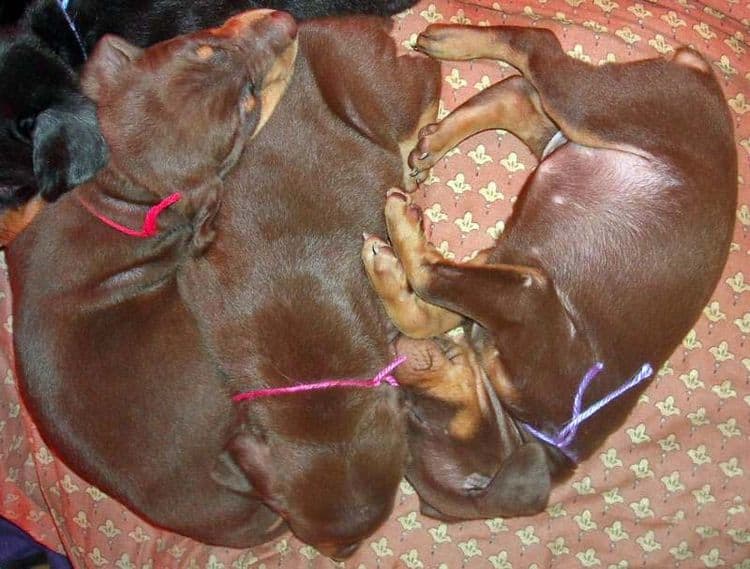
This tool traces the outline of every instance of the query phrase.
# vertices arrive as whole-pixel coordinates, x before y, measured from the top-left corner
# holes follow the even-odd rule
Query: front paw
[[[380,298],[385,301],[395,301],[405,295],[410,295],[411,293],[403,267],[390,246],[383,240],[376,236],[364,235],[365,239],[361,254],[362,260],[367,274],[373,287]]]
[[[448,150],[439,138],[440,128],[438,123],[433,123],[427,125],[420,130],[417,143],[414,148],[410,153],[408,159],[408,163],[411,169],[410,177],[414,179],[417,184],[421,184],[428,176],[429,171],[440,159]]]
[[[474,31],[475,27],[471,26],[448,24],[431,24],[416,39],[415,49],[437,59],[448,60],[463,60],[475,58],[472,43],[467,36]]]
[[[389,238],[395,249],[397,256],[402,259],[401,252],[406,248],[420,247],[425,240],[422,224],[423,218],[421,208],[412,202],[411,197],[399,189],[393,188],[388,191],[386,195],[385,217]]]

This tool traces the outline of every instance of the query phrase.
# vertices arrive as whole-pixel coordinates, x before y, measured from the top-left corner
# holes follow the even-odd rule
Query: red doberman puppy
[[[15,307],[15,337],[23,397],[47,442],[72,468],[155,524],[210,544],[247,548],[278,534],[288,525],[296,535],[332,557],[345,557],[389,515],[405,465],[405,421],[398,391],[388,386],[371,389],[336,389],[236,403],[230,399],[236,392],[337,378],[372,378],[391,361],[385,312],[369,286],[355,242],[362,230],[384,231],[383,192],[408,177],[406,161],[420,127],[435,119],[439,78],[437,62],[423,56],[399,57],[381,19],[318,20],[299,27],[283,12],[258,11],[235,17],[222,27],[171,40],[143,51],[111,35],[100,42],[84,73],[84,91],[98,103],[100,121],[111,151],[110,164],[91,182],[42,211],[8,251]]]
[[[552,482],[569,473],[623,423],[655,369],[659,368],[693,325],[717,283],[728,255],[736,203],[737,163],[731,120],[721,90],[707,63],[695,50],[678,49],[670,60],[656,59],[596,67],[568,57],[550,30],[501,27],[430,26],[418,39],[419,50],[441,59],[495,58],[508,62],[523,74],[496,84],[466,102],[439,124],[427,126],[409,160],[418,179],[459,141],[484,129],[507,129],[530,148],[541,162],[526,182],[506,229],[495,245],[467,264],[448,263],[423,237],[419,210],[402,191],[390,191],[385,210],[392,249],[376,237],[367,238],[362,254],[372,281],[400,330],[416,339],[437,336],[468,318],[465,336],[455,341],[401,339],[397,351],[411,357],[396,377],[415,388],[409,436],[413,459],[407,474],[422,498],[426,513],[449,519],[520,515],[538,512],[546,506]]]

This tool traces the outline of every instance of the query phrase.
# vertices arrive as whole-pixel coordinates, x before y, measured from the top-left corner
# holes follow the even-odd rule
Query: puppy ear
[[[239,467],[229,452],[224,451],[217,459],[211,472],[211,478],[220,485],[240,494],[248,494],[252,492],[253,488],[244,472]]]
[[[129,43],[119,36],[109,34],[102,37],[97,44],[86,65],[81,80],[82,89],[85,94],[95,101],[99,100],[103,88],[112,84],[114,80],[124,68],[142,55],[143,49]]]
[[[271,508],[280,513],[283,511],[283,505],[278,498],[278,494],[275,490],[273,473],[274,467],[272,454],[269,445],[258,437],[248,433],[244,432],[235,436],[227,445],[226,449],[233,461],[244,474],[245,478],[263,501]],[[242,483],[237,484],[237,472],[225,479],[235,487],[242,487]]]
[[[48,201],[54,201],[63,193],[89,180],[106,164],[108,157],[108,150],[97,120],[95,106],[91,101],[73,92],[64,103],[46,109],[37,116],[32,138],[33,152],[32,157],[33,169],[41,195]]]
[[[532,515],[542,511],[547,505],[551,489],[551,477],[545,449],[539,442],[530,442],[519,447],[505,459],[501,468],[486,490],[477,499],[481,513],[492,517],[500,515],[508,516]]]
[[[214,181],[210,182],[205,188],[201,188],[198,192],[199,205],[197,205],[193,223],[194,230],[192,243],[193,243],[192,255],[195,257],[202,255],[214,240],[216,234],[215,223],[215,219],[221,205],[221,199],[223,187],[223,182],[217,177]]]

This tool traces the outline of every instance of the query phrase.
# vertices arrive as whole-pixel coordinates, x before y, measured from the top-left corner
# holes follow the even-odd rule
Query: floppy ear
[[[195,258],[202,255],[214,240],[216,234],[215,223],[215,219],[221,205],[221,200],[223,188],[223,183],[220,178],[216,178],[195,192],[198,203],[194,206],[195,210],[193,222],[194,231],[192,242],[193,246],[192,253]]]
[[[89,180],[106,164],[108,157],[108,149],[100,129],[94,104],[78,93],[70,93],[67,99],[64,103],[46,109],[37,116],[32,138],[33,150],[32,159],[34,172],[41,195],[48,201],[54,201],[63,193]]]
[[[112,84],[119,73],[133,61],[139,58],[144,50],[129,43],[119,36],[109,34],[102,37],[97,44],[86,65],[81,80],[83,92],[93,100],[98,101],[103,88]]]
[[[248,494],[252,492],[253,488],[244,472],[239,467],[230,453],[225,450],[217,459],[211,472],[212,479],[220,485],[240,494]]]
[[[283,505],[278,498],[274,488],[273,480],[273,471],[274,467],[271,451],[267,443],[256,436],[244,432],[237,435],[227,444],[225,453],[219,457],[212,473],[212,478],[218,483],[232,490],[240,492],[248,492],[252,490],[271,508],[279,512],[283,512]]]
[[[483,493],[476,496],[480,512],[491,517],[530,515],[541,512],[547,505],[551,489],[551,477],[546,452],[542,444],[535,442],[529,442],[519,447],[505,459],[498,473]]]

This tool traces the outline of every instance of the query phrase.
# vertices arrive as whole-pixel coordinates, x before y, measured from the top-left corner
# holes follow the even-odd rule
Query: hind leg
[[[484,58],[503,60],[517,68],[538,93],[544,111],[568,138],[586,146],[609,148],[632,152],[641,149],[658,152],[671,146],[681,133],[675,131],[677,125],[693,125],[695,118],[690,108],[701,108],[703,99],[717,95],[705,81],[711,74],[709,66],[696,52],[688,49],[679,49],[671,62],[660,58],[627,63],[595,66],[570,57],[565,53],[555,35],[548,29],[505,26],[480,27],[437,24],[429,26],[417,39],[417,48],[438,59],[461,60]]]
[[[494,129],[506,130],[517,136],[539,159],[548,142],[558,129],[544,112],[538,95],[530,83],[521,77],[515,76],[493,85],[466,101],[439,123],[428,125],[421,130],[419,141],[409,157],[409,164],[412,169],[411,174],[419,183],[426,178],[427,171],[449,151],[463,140],[479,132]]]

